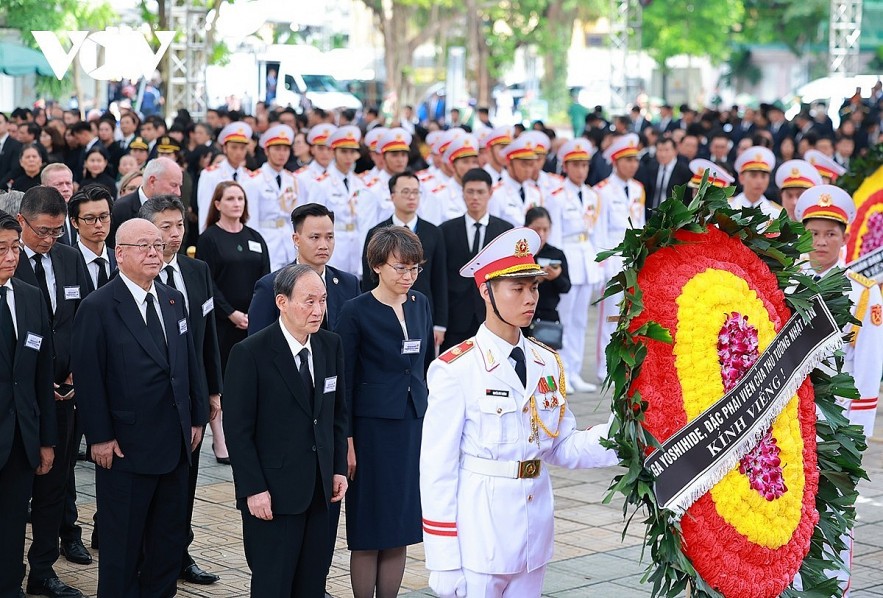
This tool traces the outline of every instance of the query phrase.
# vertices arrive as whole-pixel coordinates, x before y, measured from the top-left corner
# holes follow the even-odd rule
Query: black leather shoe
[[[199,566],[194,563],[182,569],[179,578],[187,582],[200,585],[209,585],[217,582],[220,578],[219,576],[202,570]]]
[[[84,598],[84,595],[78,590],[64,583],[58,577],[54,577],[41,580],[28,580],[26,590],[28,594],[42,596],[48,596],[52,598]]]
[[[60,547],[61,554],[69,561],[76,564],[85,565],[91,564],[93,560],[91,555],[86,548],[81,540],[77,539],[69,542],[62,541]]]

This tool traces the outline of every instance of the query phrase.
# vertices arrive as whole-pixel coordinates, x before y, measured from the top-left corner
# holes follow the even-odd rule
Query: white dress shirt
[[[482,225],[478,232],[480,233],[479,242],[479,249],[483,248],[490,216],[489,212],[486,212],[482,218],[478,220],[473,219],[469,214],[465,214],[466,231],[468,243],[468,249],[472,249],[474,242],[474,238],[476,231],[474,224],[477,222]]]
[[[2,285],[8,289],[6,296],[6,303],[11,313],[14,331],[18,339],[18,331],[15,306],[15,298],[14,291],[11,279],[8,279],[6,283]]]
[[[55,313],[57,301],[56,290],[56,280],[51,258],[46,254],[41,255],[46,259],[42,259],[42,263],[45,273],[46,282],[49,293],[51,303],[50,307],[53,314]],[[32,260],[31,267],[34,268],[34,264],[33,262],[36,252],[35,252],[25,245],[24,249],[28,259]]]
[[[398,226],[405,227],[412,231],[416,233],[416,229],[418,217],[415,214],[410,221],[406,222],[400,220],[394,213],[392,216],[392,225]]]
[[[120,271],[119,275],[122,279],[132,295],[135,302],[144,321],[145,325],[147,324],[147,312],[148,304],[146,299],[148,294],[152,295],[154,299],[154,303],[163,331],[164,336],[167,338],[162,311],[159,305],[159,299],[155,289],[155,285],[151,283],[150,289],[146,291],[127,277]]]
[[[285,326],[280,316],[279,325],[293,355],[297,368],[301,366],[299,353],[305,347],[308,351],[308,364],[310,375],[313,380],[315,385],[315,376],[313,366],[313,354],[311,346],[311,336],[308,335],[305,345],[298,342]]]
[[[104,246],[100,255],[96,254],[89,248],[83,244],[81,240],[78,240],[78,246],[82,255],[86,263],[87,270],[93,282],[93,288],[98,289],[98,284],[99,264],[96,260],[102,257],[105,261],[106,267],[105,271],[109,280],[110,274],[110,263],[106,243]]]
[[[188,313],[190,312],[189,299],[185,283],[181,272],[176,253],[173,256],[171,261],[163,265],[160,275],[161,280],[168,285],[168,274],[166,269],[169,265],[173,268],[174,276],[174,285],[176,289],[184,295],[186,309]]]

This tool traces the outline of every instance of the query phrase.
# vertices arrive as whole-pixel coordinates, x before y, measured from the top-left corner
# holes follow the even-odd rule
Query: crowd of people
[[[323,596],[344,497],[353,595],[395,597],[401,584],[408,547],[424,540],[431,585],[440,595],[538,596],[551,551],[552,493],[542,461],[569,467],[606,466],[617,460],[598,444],[607,427],[578,432],[565,400],[565,388],[590,393],[606,376],[604,349],[615,329],[620,295],[599,301],[597,330],[589,331],[589,310],[604,284],[623,267],[615,256],[596,262],[598,252],[615,247],[680,185],[738,186],[730,204],[815,221],[802,203],[806,190],[836,181],[854,158],[880,142],[881,86],[871,98],[853,97],[842,106],[836,131],[822,110],[786,121],[780,105],[729,112],[663,107],[656,123],[638,107],[608,122],[598,111],[588,114],[581,135],[565,140],[539,121],[528,128],[492,125],[485,109],[471,126],[433,121],[384,123],[378,112],[298,112],[258,105],[255,115],[212,109],[200,123],[181,110],[169,126],[161,117],[103,112],[84,122],[76,111],[19,109],[0,118],[0,357],[0,487],[0,509],[7,517],[0,539],[0,596],[19,596],[26,571],[28,594],[65,597],[82,596],[52,569],[60,555],[84,566],[93,562],[77,521],[75,467],[83,434],[95,468],[97,507],[91,548],[101,550],[98,596],[169,596],[180,580],[204,585],[219,581],[188,554],[201,442],[208,425],[216,460],[232,466],[254,596]],[[872,435],[883,358],[877,323],[852,350],[860,398],[849,412]],[[849,210],[817,238],[818,273],[836,265]],[[855,292],[879,306],[879,288],[851,276]],[[503,504],[518,515],[488,527],[486,510]],[[587,336],[596,338],[597,363],[584,368]],[[28,519],[33,533],[26,569],[21,563]],[[535,511],[537,526],[530,540],[524,523]],[[468,397],[475,388],[488,389],[475,402]]]

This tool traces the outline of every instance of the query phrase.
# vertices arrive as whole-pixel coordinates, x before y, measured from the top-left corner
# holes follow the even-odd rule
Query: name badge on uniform
[[[419,354],[422,340],[420,339],[413,339],[411,340],[403,340],[402,347],[402,354],[407,355],[415,354]]]
[[[41,347],[43,338],[39,335],[29,332],[28,332],[25,345],[28,348],[39,351]]]
[[[250,250],[258,253],[262,253],[262,248],[260,243],[256,241],[249,240],[248,242],[248,246]]]
[[[65,300],[78,300],[81,298],[80,287],[78,286],[64,286],[64,296]]]
[[[188,329],[187,322],[186,318],[185,318],[178,321],[179,335],[183,335],[186,334]]]
[[[213,310],[214,306],[213,297],[208,298],[202,305],[202,315],[205,316]]]
[[[332,376],[334,377],[325,378],[324,384],[324,388],[323,392],[325,393],[332,392],[336,391],[337,383],[337,376]]]
[[[509,397],[510,394],[508,390],[504,390],[486,389],[486,396],[495,397]]]

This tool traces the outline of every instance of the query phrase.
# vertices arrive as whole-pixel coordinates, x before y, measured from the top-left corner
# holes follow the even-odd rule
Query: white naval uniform
[[[459,217],[466,213],[466,207],[463,197],[462,186],[452,177],[446,184],[435,186],[431,189],[422,187],[420,204],[418,208],[418,215],[422,218],[437,226],[449,220]]]
[[[313,201],[309,198],[311,188],[316,184],[318,179],[324,175],[326,169],[322,167],[319,163],[314,160],[297,170],[294,174],[298,182],[298,188],[300,196],[300,202],[303,204]]]
[[[323,205],[335,214],[334,223],[335,249],[328,264],[360,277],[362,266],[362,251],[368,230],[380,222],[378,218],[378,201],[376,195],[368,191],[358,176],[352,172],[346,175],[349,186],[348,191],[344,181],[344,175],[332,164],[326,173],[316,183],[310,191],[310,201]]]
[[[256,186],[252,184],[251,171],[246,168],[244,163],[234,170],[226,160],[203,170],[200,175],[197,190],[197,201],[200,233],[204,232],[206,225],[206,219],[214,192],[218,184],[225,181],[236,181],[242,186],[245,192],[247,204],[251,204],[256,192]],[[237,176],[234,178],[234,171]]]
[[[284,169],[276,172],[268,162],[252,173],[251,179],[256,189],[256,196],[249,199],[249,206],[251,227],[258,231],[264,239],[268,247],[271,271],[274,271],[293,262],[296,256],[296,250],[292,241],[293,228],[290,217],[291,212],[300,202],[297,180],[292,173]],[[277,174],[281,180],[281,185],[276,181]]]
[[[543,202],[547,202],[554,191],[561,187],[564,181],[564,177],[541,170],[538,172],[538,178],[535,182],[540,191]]]
[[[596,186],[595,190],[601,198],[601,206],[599,218],[595,230],[596,247],[599,252],[617,247],[623,241],[626,229],[643,227],[645,223],[645,192],[642,184],[635,179],[625,182],[614,173]],[[606,378],[607,372],[605,350],[617,325],[619,310],[618,304],[623,300],[622,292],[604,299],[600,303],[596,352],[598,377],[601,382]],[[622,258],[618,256],[610,256],[602,264],[604,285],[623,268]],[[628,196],[625,190],[628,186]]]
[[[599,439],[607,436],[610,423],[579,431],[560,391],[562,376],[554,352],[520,335],[519,345],[525,353],[527,389],[521,383],[508,356],[513,347],[482,325],[474,338],[451,349],[430,365],[427,378],[429,391],[428,408],[424,419],[420,466],[420,482],[426,564],[430,571],[466,570],[468,598],[481,598],[486,590],[468,586],[477,575],[524,576],[544,568],[553,555],[554,509],[552,486],[546,463],[571,468],[605,467],[618,463],[615,453],[601,447]],[[543,460],[537,478],[502,477],[502,470],[518,472],[518,461]],[[537,410],[544,425],[555,437],[539,429],[539,444],[532,437],[531,397],[535,395]],[[543,575],[532,575],[534,589],[509,582],[510,588],[518,587],[517,596],[540,596]],[[538,385],[545,378],[552,377],[557,390],[542,395]],[[516,594],[497,587],[490,596],[512,596]],[[546,403],[554,397],[558,405]]]
[[[758,208],[772,220],[778,217],[783,208],[778,204],[768,199],[763,195],[757,203],[752,204],[743,192],[729,199],[729,206],[734,209],[747,208],[753,207]]]
[[[492,178],[492,186],[501,181],[505,168],[500,171],[495,170],[493,166],[488,161],[483,168]]]
[[[595,260],[597,253],[594,237],[594,229],[600,215],[601,201],[597,193],[585,184],[578,186],[566,179],[561,187],[552,192],[551,197],[558,202],[562,216],[560,223],[553,223],[553,228],[559,228],[563,241],[561,248],[567,260],[571,289],[561,297],[558,309],[563,329],[563,345],[560,352],[566,371],[578,374],[582,369],[585,350],[585,340],[588,323],[588,315],[593,293],[603,279],[601,268]]]
[[[556,227],[556,223],[560,223],[562,219],[559,208],[559,204],[551,198],[544,198],[535,182],[526,180],[523,184],[517,182],[509,175],[508,171],[504,171],[502,180],[493,187],[487,211],[492,215],[507,221],[516,227],[524,226],[526,212],[531,208],[538,206],[545,207],[550,213],[552,221],[552,227],[547,242],[556,247],[561,247],[561,240],[560,227]],[[526,197],[522,200],[520,191],[523,187]]]
[[[383,169],[375,176],[367,176],[363,177],[363,181],[367,190],[375,196],[377,205],[377,213],[378,223],[392,216],[395,211],[395,208],[392,202],[388,183],[391,177],[391,175]]]

